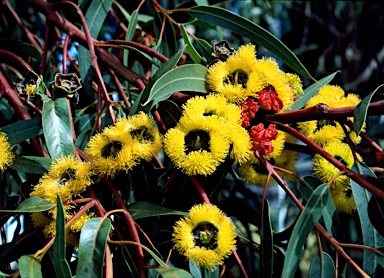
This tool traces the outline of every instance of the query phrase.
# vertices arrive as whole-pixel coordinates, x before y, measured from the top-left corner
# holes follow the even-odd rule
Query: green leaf
[[[189,261],[189,268],[190,272],[194,278],[203,278],[201,272],[201,267],[198,266],[190,260]]]
[[[304,209],[301,213],[295,226],[293,230],[292,235],[289,241],[286,253],[286,257],[283,268],[283,272],[282,277],[294,277],[295,272],[299,262],[299,255],[307,239],[308,235],[318,221],[322,215],[326,203],[329,196],[329,192],[327,184],[323,184],[317,188],[313,193],[309,199],[307,204]]]
[[[150,91],[157,80],[163,75],[168,72],[176,66],[179,61],[181,56],[182,56],[184,49],[181,49],[173,55],[167,62],[163,64],[160,68],[149,80],[145,88],[141,93],[134,103],[131,109],[130,114],[131,115],[133,115],[140,111],[144,110],[142,103],[146,102],[149,96]],[[150,107],[148,110],[149,111]]]
[[[267,199],[265,199],[262,204],[263,204],[262,214],[261,241],[261,277],[272,277],[273,269],[274,256],[273,251],[273,239],[271,223],[270,217],[270,213],[269,204]]]
[[[180,25],[181,31],[186,48],[189,55],[195,64],[200,64],[202,59],[198,52],[196,50],[193,46],[193,45],[190,41],[187,33],[185,29],[184,25]]]
[[[133,37],[135,31],[137,27],[138,17],[138,11],[137,9],[133,11],[131,17],[130,17],[126,35],[125,37],[125,41],[131,41]],[[129,52],[126,48],[123,52],[123,64],[126,66],[128,66],[128,58]]]
[[[102,274],[104,262],[104,257],[106,246],[107,239],[111,226],[111,222],[109,218],[92,218],[86,222],[81,231],[80,238],[78,267],[77,265],[76,276],[79,277],[102,277]]]
[[[7,134],[8,140],[11,144],[16,144],[25,140],[31,138],[41,135],[43,132],[42,126],[42,122],[40,118],[33,118],[35,119],[31,119],[17,122],[4,127],[0,128],[0,132],[3,132]]]
[[[384,218],[384,202],[374,196],[372,196],[368,204],[368,215],[371,222],[374,227],[381,236],[384,236],[384,224],[383,226]]]
[[[57,207],[56,230],[56,235],[53,246],[53,263],[57,277],[67,278],[71,278],[72,274],[68,263],[66,259],[66,237],[65,224],[64,209],[61,200],[58,194],[57,197]]]
[[[174,267],[165,268],[161,267],[156,267],[158,268],[153,268],[164,278],[193,278],[193,277],[190,273],[185,270]]]
[[[317,253],[313,259],[310,266],[309,275],[310,278],[323,278],[334,277],[335,273],[335,267],[334,263],[332,259],[327,253],[323,252],[319,253]]]
[[[196,6],[189,9],[190,15],[202,21],[210,23],[216,26],[220,26],[242,35],[263,46],[280,58],[284,63],[298,73],[310,79],[315,80],[299,60],[294,53],[272,34],[262,27],[243,17],[235,14],[223,8],[212,6]]]
[[[364,98],[356,107],[354,111],[354,130],[357,135],[357,137],[360,133],[366,120],[368,108],[369,105],[373,96],[384,84],[383,84],[378,87],[371,93]]]
[[[105,19],[112,4],[112,0],[101,0],[97,1],[92,1],[86,13],[85,18],[90,34],[92,38],[97,38]],[[80,72],[80,76],[85,90],[86,90],[88,96],[92,101],[94,98],[92,87],[92,61],[89,50],[82,46],[78,46],[79,56],[78,61]]]
[[[131,204],[128,209],[133,219],[135,220],[143,218],[156,216],[167,215],[180,215],[184,216],[189,214],[185,212],[168,209],[151,203],[140,201]]]
[[[56,204],[50,202],[44,199],[35,197],[31,197],[21,202],[15,210],[0,210],[0,214],[4,213],[8,213],[33,212],[39,212],[48,210],[56,206]]]
[[[377,248],[384,245],[384,238],[375,230],[370,221],[368,214],[368,203],[371,197],[371,193],[366,190],[359,185],[351,179],[351,185],[354,198],[356,204],[357,210],[360,220],[361,228],[363,239],[363,244],[370,247]],[[378,256],[370,251],[364,249],[363,254],[363,270],[370,276],[372,276],[376,267],[379,262]],[[353,170],[355,171],[359,170],[359,174],[364,174],[374,176],[371,170],[360,162],[356,162],[356,165],[354,165]]]
[[[21,278],[42,278],[41,267],[40,261],[32,255],[25,255],[21,257],[18,261],[20,273]]]
[[[320,88],[328,84],[335,76],[339,71],[337,71],[325,77],[318,81],[317,81],[313,84],[305,89],[304,92],[294,103],[287,111],[292,111],[300,109],[306,105],[309,100],[310,99],[317,94]]]
[[[52,159],[43,157],[29,156],[18,156],[16,155],[12,165],[9,167],[11,168],[18,171],[28,173],[41,175],[47,172],[50,168],[52,161]]]
[[[161,101],[165,100],[171,96],[173,92],[184,91],[193,91],[198,92],[209,93],[205,85],[205,79],[207,72],[207,68],[201,65],[193,64],[187,64],[189,65],[184,65],[169,71],[156,81],[152,88],[149,96],[147,102],[143,105],[146,105],[151,102],[152,102],[151,108],[157,103]]]
[[[74,155],[74,146],[71,128],[70,119],[68,108],[68,103],[66,98],[59,98],[54,100],[50,99],[43,102],[43,111],[42,122],[44,133],[45,138],[48,150],[52,159],[56,159],[62,157],[70,155]]]

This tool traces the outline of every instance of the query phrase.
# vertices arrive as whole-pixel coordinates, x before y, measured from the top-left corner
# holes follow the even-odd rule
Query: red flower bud
[[[269,125],[267,129],[265,129],[263,124],[261,123],[256,126],[253,127],[250,132],[250,135],[252,139],[252,146],[251,150],[254,151],[258,150],[261,155],[267,155],[272,152],[274,151],[274,149],[271,141],[276,139],[278,135],[278,133],[274,124]]]
[[[250,120],[254,118],[256,114],[260,107],[259,106],[257,102],[252,98],[248,98],[246,102],[246,103],[241,104],[240,107],[242,110],[241,116],[243,121],[242,122],[242,126],[245,127],[245,128],[250,126]]]
[[[283,108],[283,103],[279,98],[275,90],[272,86],[268,86],[259,92],[257,100],[262,108],[266,110],[273,111],[277,113],[278,112]]]

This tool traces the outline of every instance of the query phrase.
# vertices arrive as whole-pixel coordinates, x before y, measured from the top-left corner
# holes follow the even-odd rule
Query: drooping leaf
[[[261,277],[272,277],[274,256],[273,249],[273,240],[271,222],[270,217],[270,213],[268,200],[265,199],[263,203],[262,216],[261,247],[260,245],[261,251]]]
[[[31,197],[21,202],[15,210],[0,210],[0,214],[4,213],[8,213],[33,212],[39,212],[48,210],[56,206],[56,204],[50,202],[44,199],[35,197]]]
[[[41,267],[40,261],[38,259],[31,255],[25,255],[21,257],[18,261],[20,273],[21,278],[42,278]]]
[[[282,277],[293,277],[299,262],[299,256],[301,252],[303,246],[307,239],[308,235],[320,218],[321,217],[326,204],[326,202],[329,196],[329,190],[327,184],[323,184],[315,189],[315,190],[309,199],[304,209],[301,213],[295,226],[293,230],[292,235],[289,241],[286,253],[286,256],[284,264]]]
[[[309,277],[312,278],[323,278],[334,277],[335,273],[335,267],[334,263],[332,259],[328,254],[324,252],[321,252],[316,254],[314,258],[312,260],[309,271]]]
[[[3,132],[7,134],[8,140],[11,144],[15,144],[23,141],[27,139],[35,137],[41,135],[43,132],[42,126],[42,122],[40,118],[33,118],[35,119],[31,119],[17,122],[4,127],[0,128],[0,132]]]
[[[190,272],[194,278],[202,278],[201,269],[202,268],[198,266],[190,260],[189,261],[189,268]]]
[[[57,277],[67,278],[71,278],[72,274],[68,263],[66,259],[66,237],[65,224],[64,209],[61,200],[58,194],[57,196],[57,206],[56,229],[56,235],[53,246],[53,263],[54,267]]]
[[[102,277],[102,275],[106,245],[107,238],[111,227],[111,222],[109,218],[92,218],[85,223],[81,231],[80,237],[78,267],[77,265],[76,276],[79,277]]]
[[[41,175],[47,172],[50,168],[52,161],[50,158],[41,157],[33,156],[18,156],[16,155],[12,165],[9,167],[11,168],[18,171],[28,173]]]
[[[187,64],[189,65],[184,65],[169,71],[156,81],[152,88],[149,96],[147,102],[143,105],[146,105],[152,102],[151,108],[157,103],[170,97],[174,92],[183,91],[190,91],[208,93],[208,91],[205,85],[205,77],[207,73],[207,68],[201,65],[195,64]]]
[[[62,157],[74,154],[74,146],[71,128],[70,119],[67,100],[66,98],[58,98],[53,100],[49,99],[44,101],[43,107],[42,126],[43,124],[44,135],[46,142],[48,150],[52,159],[56,159]]]
[[[167,62],[163,64],[160,68],[149,80],[145,88],[141,93],[134,103],[131,109],[130,114],[131,115],[133,115],[140,111],[144,110],[143,103],[146,102],[149,96],[150,91],[157,80],[163,75],[175,67],[179,61],[184,49],[181,49],[173,55]]]
[[[127,32],[125,38],[126,41],[131,41],[133,37],[135,31],[137,27],[138,17],[138,11],[137,9],[133,11],[130,17],[129,23],[128,25]],[[123,64],[126,66],[128,66],[128,60],[129,50],[124,50],[123,55]]]
[[[302,93],[294,103],[287,111],[292,111],[300,109],[306,105],[310,98],[311,98],[317,94],[320,88],[328,84],[335,76],[338,72],[338,71],[335,72],[325,77],[318,81],[317,81],[305,89],[303,95]]]
[[[200,55],[196,50],[190,40],[187,33],[185,28],[184,25],[180,25],[181,31],[183,38],[184,42],[186,46],[187,51],[192,60],[195,64],[200,64],[202,59]]]
[[[368,204],[368,215],[371,222],[374,227],[381,236],[384,237],[384,224],[383,226],[384,218],[384,202],[374,196],[372,196],[369,201]]]
[[[360,220],[361,228],[363,239],[363,244],[370,247],[377,248],[384,245],[384,239],[376,230],[372,225],[369,218],[368,213],[368,204],[372,194],[351,179],[351,185],[354,198],[356,204],[357,210]],[[363,254],[363,270],[370,276],[372,276],[376,267],[379,262],[378,255],[364,249]],[[371,170],[360,162],[356,162],[356,164],[353,168],[354,172],[355,171],[359,170],[360,174],[364,174],[374,176]]]
[[[92,38],[97,38],[102,26],[105,19],[112,4],[112,0],[100,0],[98,1],[92,1],[86,13],[85,18],[90,34]],[[89,50],[83,46],[79,46],[78,51],[78,62],[80,71],[80,75],[84,88],[88,96],[92,101],[94,98],[92,87],[92,76],[93,72],[92,67],[92,61]]]
[[[140,201],[131,204],[128,209],[133,219],[136,220],[142,218],[157,216],[166,215],[180,215],[184,216],[188,214],[185,212],[168,209],[151,203]]]
[[[223,8],[212,6],[196,6],[189,9],[189,14],[194,17],[202,21],[210,23],[216,26],[220,26],[227,29],[244,36],[263,46],[280,58],[283,62],[298,73],[313,80],[314,79],[292,51],[271,33],[253,22],[241,16],[235,14]]]
[[[364,98],[356,107],[354,111],[354,130],[357,135],[359,135],[361,131],[366,120],[368,108],[369,105],[373,96],[384,84],[383,84],[378,87],[371,93]]]

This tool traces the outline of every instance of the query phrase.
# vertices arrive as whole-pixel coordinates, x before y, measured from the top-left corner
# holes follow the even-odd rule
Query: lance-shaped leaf
[[[310,266],[309,275],[310,278],[319,278],[317,277],[323,278],[334,277],[335,273],[335,267],[334,263],[332,259],[328,254],[324,252],[321,252],[316,254],[314,258],[313,258]]]
[[[20,203],[16,209],[14,210],[0,210],[0,214],[5,213],[9,213],[9,212],[13,213],[28,212],[39,212],[48,210],[56,206],[56,204],[50,202],[44,199],[35,197],[31,197]]]
[[[52,159],[56,159],[62,157],[74,154],[74,146],[71,128],[70,119],[68,108],[68,103],[66,98],[58,98],[56,99],[48,99],[44,100],[43,109],[42,123],[46,142],[48,150]]]
[[[325,77],[311,85],[305,89],[303,94],[299,96],[297,100],[294,103],[287,111],[300,109],[306,105],[310,98],[311,98],[317,94],[320,88],[328,84],[335,76],[338,72],[338,71],[335,72]]]
[[[16,122],[7,126],[0,128],[0,132],[3,132],[7,134],[8,140],[11,144],[15,144],[23,141],[27,139],[35,137],[41,135],[43,132],[42,126],[42,122],[40,118],[34,118],[36,119],[32,119]]]
[[[181,31],[185,45],[189,55],[195,64],[200,64],[202,59],[202,58],[198,52],[197,52],[192,43],[191,43],[185,28],[184,25],[180,25]]]
[[[157,216],[166,215],[180,215],[184,216],[188,214],[185,212],[168,209],[154,204],[142,201],[138,201],[130,205],[128,209],[133,219],[136,220],[142,218]]]
[[[268,200],[265,199],[262,204],[263,205],[262,212],[261,246],[261,277],[272,277],[273,269],[274,256],[273,249],[273,240],[271,223],[270,218],[270,212]]]
[[[370,247],[377,248],[384,245],[384,239],[376,230],[372,225],[369,218],[368,211],[368,204],[372,194],[351,179],[351,185],[354,198],[356,204],[357,210],[360,220],[361,228],[363,239],[363,244]],[[363,270],[370,276],[372,276],[379,261],[378,255],[364,249],[363,254]],[[360,174],[364,174],[374,176],[371,170],[360,162],[356,162],[356,164],[353,168],[354,172],[355,171],[359,170]]]
[[[374,94],[381,88],[384,84],[383,84],[378,87],[371,93],[364,98],[356,107],[354,111],[354,130],[357,135],[360,133],[366,120],[368,107]]]
[[[104,262],[104,257],[106,246],[107,239],[111,226],[111,222],[109,218],[92,218],[86,222],[82,229],[80,236],[79,253],[79,257],[77,269],[76,274],[77,277],[102,277],[102,274]]]
[[[327,184],[324,184],[316,188],[316,189],[312,194],[307,203],[304,209],[301,213],[295,226],[288,244],[285,261],[284,263],[282,277],[294,277],[295,272],[298,265],[302,248],[307,239],[308,235],[318,221],[322,215],[325,205],[329,196],[329,192]]]
[[[201,65],[195,64],[187,64],[189,65],[184,65],[169,71],[156,81],[156,82],[153,86],[147,101],[144,105],[146,105],[152,102],[151,107],[152,107],[157,103],[170,97],[174,92],[183,91],[190,91],[208,93],[205,83],[205,79],[207,72],[207,68]]]
[[[72,274],[68,263],[66,259],[66,237],[65,224],[64,209],[61,200],[58,194],[57,196],[57,206],[56,229],[56,235],[53,246],[53,263],[54,267],[57,277],[67,278],[71,278]]]
[[[212,6],[197,6],[190,8],[189,13],[192,17],[195,17],[199,20],[213,24],[215,26],[220,26],[227,29],[244,36],[263,46],[280,58],[283,62],[298,73],[313,80],[314,79],[292,51],[277,38],[267,30],[247,19],[241,16],[235,14],[223,8]]]
[[[42,278],[41,265],[39,260],[35,257],[31,255],[24,255],[18,260],[20,275],[23,278]]]
[[[10,167],[11,168],[18,171],[28,173],[41,175],[47,172],[50,168],[52,161],[52,159],[43,157],[31,156],[15,156],[13,163]]]

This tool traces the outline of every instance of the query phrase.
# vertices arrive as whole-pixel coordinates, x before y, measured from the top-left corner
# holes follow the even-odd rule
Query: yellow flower
[[[2,171],[4,170],[13,163],[14,157],[14,155],[11,150],[11,146],[9,142],[7,140],[7,136],[5,133],[1,132],[0,133],[0,148],[2,152],[2,153],[0,157],[0,170]]]
[[[192,207],[186,217],[178,221],[174,226],[173,241],[178,252],[185,256],[191,261],[197,265],[211,270],[215,270],[217,266],[222,264],[225,258],[229,256],[236,245],[236,228],[230,219],[220,210],[215,205],[199,204]]]
[[[92,183],[91,177],[92,173],[90,163],[80,161],[71,156],[68,157],[60,158],[53,162],[51,166],[50,171],[41,178],[38,185],[34,186],[31,196],[43,198],[51,202],[56,202],[56,194],[58,194],[63,201],[71,200],[74,195],[78,195],[80,193],[88,186]]]
[[[299,77],[298,75],[290,73],[285,73],[285,76],[288,80],[291,86],[293,87],[297,97],[304,93],[303,87],[302,86],[302,82]]]
[[[31,84],[27,84],[25,88],[25,92],[27,95],[28,100],[29,98],[34,96],[37,90],[37,85]]]
[[[335,140],[339,141],[343,139],[345,135],[340,125],[336,126],[336,122],[334,126],[328,123],[330,122],[326,120],[312,120],[314,121],[299,122],[298,127],[302,133],[319,145],[322,146],[330,142]]]
[[[130,145],[132,142],[132,138],[125,133],[120,132],[115,128],[106,128],[103,133],[92,136],[85,151],[88,156],[93,162],[93,164],[99,174],[113,177],[117,172],[130,170],[138,163]]]
[[[350,180],[346,175],[338,176],[330,186],[330,192],[334,203],[337,209],[344,212],[349,213],[356,209],[350,185]],[[346,167],[350,168],[354,165],[354,160],[352,152],[348,144],[337,141],[333,141],[323,147],[325,151],[330,154],[345,165]],[[313,161],[314,165],[313,171],[315,176],[316,176],[326,184],[333,176],[337,174],[340,170],[337,168],[327,160],[318,154],[316,154]],[[361,157],[357,154],[358,159],[361,160]]]
[[[239,50],[229,57],[225,62],[221,61],[217,62],[208,69],[208,73],[206,81],[210,89],[224,96],[228,101],[237,103],[245,101],[249,96],[255,96],[255,93],[248,89],[248,83],[250,79],[250,75],[256,63],[256,56],[255,58],[256,51],[254,46],[249,44],[240,47]]]
[[[132,138],[131,147],[135,157],[139,159],[143,159],[148,161],[158,154],[162,145],[162,139],[158,129],[154,124],[153,121],[148,114],[141,112],[132,116],[122,118],[117,121],[115,125],[115,129],[122,133],[125,133],[125,136],[129,136]]]
[[[164,150],[173,162],[177,168],[179,168],[188,175],[194,175],[198,174],[203,175],[208,175],[213,173],[216,169],[218,165],[224,161],[229,152],[230,142],[228,138],[224,136],[220,127],[222,125],[222,121],[217,118],[200,117],[202,118],[195,119],[189,118],[167,132],[164,138]]]
[[[285,140],[286,142],[287,133],[283,132],[284,131],[277,130],[278,134],[276,139],[271,141],[273,148],[273,152],[269,153],[266,157],[266,159],[275,159],[280,156],[280,155],[284,148]]]

